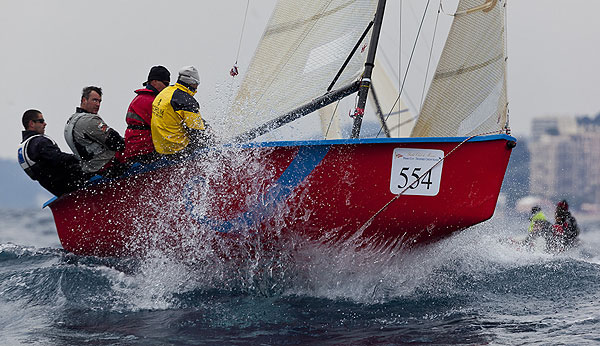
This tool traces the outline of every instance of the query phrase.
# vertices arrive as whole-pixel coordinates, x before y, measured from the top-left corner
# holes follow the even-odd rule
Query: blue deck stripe
[[[220,221],[200,216],[195,213],[194,201],[190,199],[190,193],[189,189],[193,189],[196,185],[184,187],[184,196],[186,199],[186,209],[192,218],[201,224],[205,224],[218,231],[226,233],[235,230],[242,230],[251,228],[264,220],[274,212],[278,206],[288,198],[296,187],[300,185],[322,161],[329,151],[329,146],[316,146],[314,147],[301,147],[291,163],[283,173],[265,193],[264,198],[260,199],[255,205],[251,205],[247,211],[230,220]],[[204,183],[203,177],[199,177],[192,182],[193,184]]]

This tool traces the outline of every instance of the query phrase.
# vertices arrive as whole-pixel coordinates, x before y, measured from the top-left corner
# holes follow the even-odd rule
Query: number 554
[[[402,188],[406,187],[409,182],[409,178],[408,174],[414,178],[411,183],[409,187],[411,189],[416,189],[420,185],[427,185],[428,190],[432,184],[431,179],[431,170],[426,171],[422,178],[420,173],[423,167],[415,167],[410,171],[411,167],[402,167],[399,174],[402,178],[402,182],[397,185],[398,188]]]

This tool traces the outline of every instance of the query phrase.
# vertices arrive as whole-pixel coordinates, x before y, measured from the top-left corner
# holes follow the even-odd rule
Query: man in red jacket
[[[154,148],[151,136],[151,130],[152,104],[156,96],[165,88],[170,85],[170,73],[164,66],[153,66],[149,73],[147,81],[143,83],[144,89],[140,89],[135,91],[137,95],[131,102],[127,111],[126,118],[127,128],[125,132],[125,148],[123,157],[128,162],[134,162],[147,163],[152,161],[157,158],[157,154]]]

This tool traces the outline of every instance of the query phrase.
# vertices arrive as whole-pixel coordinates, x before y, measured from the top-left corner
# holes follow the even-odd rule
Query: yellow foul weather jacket
[[[542,222],[547,221],[547,219],[543,212],[539,211],[531,218],[529,227],[528,228],[528,232],[531,233],[535,231],[536,230],[535,227],[538,222]]]
[[[199,104],[193,97],[196,92],[177,82],[175,85],[167,87],[160,92],[152,103],[152,113],[151,128],[153,144],[157,152],[163,154],[173,154],[182,150],[188,146],[190,142],[190,137],[186,129],[201,130],[205,130],[204,122],[199,111]]]

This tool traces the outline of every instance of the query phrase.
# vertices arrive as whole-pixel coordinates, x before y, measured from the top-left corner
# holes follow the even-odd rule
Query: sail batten
[[[433,80],[437,80],[451,77],[461,75],[461,74],[476,71],[486,66],[494,63],[499,60],[504,58],[503,53],[494,58],[476,65],[464,67],[460,67],[459,69],[453,71],[443,72],[441,71],[436,73]]]

